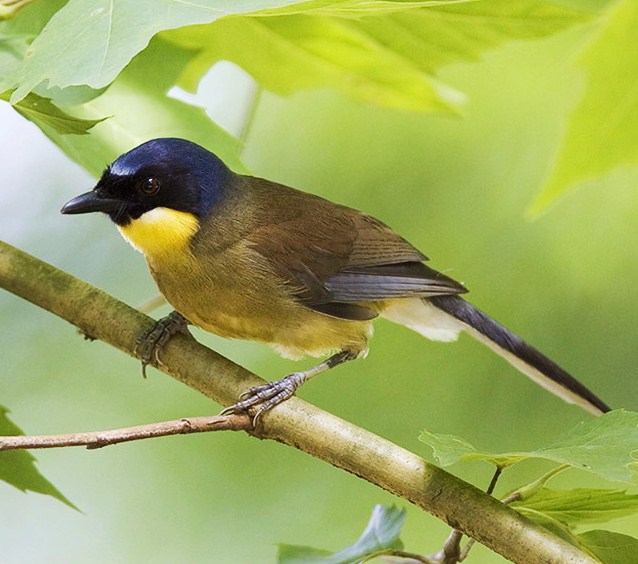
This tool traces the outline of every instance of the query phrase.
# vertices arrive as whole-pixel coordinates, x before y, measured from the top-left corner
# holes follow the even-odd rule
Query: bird
[[[252,413],[255,421],[264,413],[293,395],[304,382],[334,367],[367,354],[375,318],[385,318],[435,341],[453,341],[464,331],[496,352],[522,373],[567,402],[599,415],[611,410],[601,399],[557,364],[463,298],[467,287],[426,265],[427,257],[381,221],[360,211],[269,180],[233,172],[214,153],[184,138],[157,138],[129,150],[107,166],[93,190],[71,199],[60,211],[64,214],[102,212],[108,215],[126,241],[143,254],[158,288],[175,311],[159,321],[137,341],[143,368],[157,358],[162,346],[174,335],[192,325],[221,336],[267,343],[285,358],[298,359],[307,355],[325,359],[307,370],[292,373],[280,379],[249,389],[221,413]]]

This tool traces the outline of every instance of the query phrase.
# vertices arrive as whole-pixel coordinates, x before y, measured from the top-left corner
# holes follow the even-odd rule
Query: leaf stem
[[[516,489],[501,500],[505,504],[507,504],[527,498],[540,489],[552,478],[558,474],[572,467],[570,464],[563,464],[551,470],[536,480],[526,485]]]

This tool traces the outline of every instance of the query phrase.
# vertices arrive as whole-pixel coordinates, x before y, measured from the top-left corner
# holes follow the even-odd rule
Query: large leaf
[[[54,497],[73,508],[77,509],[64,495],[39,472],[35,466],[35,457],[25,450],[15,450],[0,452],[0,480],[4,481],[24,492],[31,491]],[[7,436],[15,436],[24,434],[7,416],[8,410],[0,405],[0,435]]]
[[[10,34],[4,35],[0,30],[0,77],[7,76],[19,66],[22,56],[22,52],[27,48],[28,42],[31,38],[27,35]]]
[[[356,543],[338,552],[333,553],[323,550],[308,547],[291,545],[280,545],[279,549],[278,560],[280,564],[356,564],[374,556],[392,551],[401,549],[403,546],[399,536],[405,520],[405,510],[377,505],[374,509],[366,529]]]
[[[263,7],[265,2],[257,0],[246,0],[240,3],[229,0],[200,0],[196,3],[173,0],[140,0],[133,2],[126,0],[71,0],[56,13],[31,45],[21,66],[0,88],[5,89],[16,88],[11,101],[15,103],[46,80],[49,87],[61,87],[87,85],[93,88],[101,88],[111,83],[132,58],[147,46],[151,38],[160,31],[198,23],[207,23],[228,15],[253,11]],[[295,0],[270,0],[265,6],[271,8],[289,4]]]
[[[456,62],[477,60],[485,49],[496,46],[508,40],[542,37],[584,20],[586,16],[549,3],[535,0],[493,0],[488,2],[438,3],[424,7],[415,2],[307,2],[286,7],[275,12],[295,15],[263,18],[242,17],[220,20],[211,25],[175,30],[166,34],[170,40],[199,51],[180,84],[188,90],[194,90],[203,74],[218,60],[230,60],[245,69],[264,87],[277,93],[288,94],[299,89],[332,87],[359,101],[408,110],[438,110],[453,109],[465,99],[460,93],[440,83],[435,77],[437,70],[444,65]],[[363,17],[353,18],[336,17],[349,11]]]
[[[124,152],[143,142],[156,137],[185,137],[215,152],[234,170],[244,170],[239,158],[240,142],[211,121],[202,109],[166,96],[168,90],[192,55],[189,51],[169,45],[159,39],[155,39],[148,48],[133,61],[104,93],[88,101],[83,101],[94,95],[94,91],[80,92],[82,104],[75,106],[71,105],[77,93],[70,89],[55,93],[57,100],[70,102],[64,109],[88,119],[108,118],[94,127],[90,136],[62,136],[50,128],[42,127],[43,131],[73,159],[94,175],[99,175],[106,165]]]
[[[298,15],[293,16],[266,18],[236,18],[221,21],[214,25],[180,30],[166,34],[168,39],[201,51],[179,84],[187,90],[194,90],[199,80],[216,61],[228,59],[246,70],[266,89],[282,94],[289,94],[298,89],[334,88],[356,100],[381,106],[413,110],[450,110],[464,101],[464,96],[439,82],[420,69],[413,59],[414,52],[409,53],[409,47],[396,40],[385,43],[370,33],[375,21],[383,29],[388,29],[390,21],[381,24],[381,18],[367,18],[355,20],[316,16]]]
[[[463,439],[449,435],[437,435],[424,430],[418,438],[433,448],[435,457],[445,467],[462,460],[485,460],[498,466],[505,467],[529,458],[540,458],[583,469],[609,480],[629,483],[635,480],[637,465],[634,453],[638,452],[638,413],[621,410],[616,410],[597,418],[582,422],[557,438],[544,447],[531,451],[504,453],[493,453],[479,450]]]
[[[442,64],[460,60],[476,59],[482,49],[512,38],[541,37],[583,20],[583,15],[549,3],[534,0],[475,2],[456,1],[434,2],[387,0],[370,3],[363,0],[298,2],[282,0],[231,2],[227,0],[202,0],[196,4],[172,0],[142,0],[135,2],[100,0],[71,0],[54,17],[30,47],[25,61],[1,87],[16,88],[12,103],[45,81],[53,88],[84,84],[98,89],[110,83],[132,57],[146,46],[152,36],[160,31],[195,24],[209,23],[226,16],[250,13],[255,15],[276,13],[276,8],[284,8],[288,15],[255,19],[243,18],[237,23],[226,17],[226,24],[195,47],[208,52],[200,57],[198,67],[190,71],[190,83],[220,57],[238,61],[269,88],[278,92],[301,88],[325,86],[340,88],[356,98],[379,104],[412,109],[441,109],[457,103],[461,99],[454,91],[438,83],[429,73]],[[333,18],[325,14],[349,17]]]
[[[393,13],[398,11],[411,10],[417,8],[438,6],[470,2],[476,0],[336,0],[305,0],[278,8],[260,10],[255,14],[261,16],[284,15],[292,15],[306,13],[337,16],[352,16],[357,17],[371,14],[378,15]]]
[[[634,0],[622,0],[609,15],[601,32],[582,54],[580,64],[586,72],[587,84],[584,94],[570,118],[565,138],[559,151],[556,163],[547,183],[530,210],[536,215],[570,189],[589,179],[602,178],[618,167],[638,165],[638,42],[635,37],[638,26],[638,3]]]
[[[551,517],[571,527],[589,523],[602,523],[638,512],[638,495],[630,495],[623,491],[599,489],[577,489],[561,491],[546,488],[542,488],[526,499],[510,503],[511,507],[533,519],[535,514],[541,513]]]
[[[16,17],[6,21],[0,21],[0,80],[4,79],[19,66],[29,45],[42,29],[53,14],[62,7],[67,0],[50,0],[30,5],[20,13],[20,17]]]

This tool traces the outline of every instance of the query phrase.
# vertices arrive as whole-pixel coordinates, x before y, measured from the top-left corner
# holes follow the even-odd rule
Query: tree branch
[[[594,564],[596,560],[488,495],[406,450],[294,397],[264,415],[258,428],[251,434],[287,444],[365,479],[429,512],[512,561],[521,563]],[[132,356],[137,337],[153,323],[151,319],[105,293],[5,243],[0,242],[0,286],[72,323],[85,333],[108,343]],[[174,336],[163,349],[159,369],[225,406],[233,403],[241,391],[264,382],[255,375],[185,335]]]
[[[88,449],[96,449],[115,444],[137,440],[180,434],[187,434],[228,430],[233,431],[252,430],[252,419],[247,415],[206,416],[183,418],[179,420],[169,421],[111,430],[58,435],[24,436],[0,436],[0,451],[24,449],[38,449],[77,446],[84,446]]]

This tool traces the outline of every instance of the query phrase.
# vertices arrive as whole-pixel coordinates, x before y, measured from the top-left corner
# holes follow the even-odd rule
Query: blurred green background
[[[635,171],[624,171],[573,192],[538,220],[528,223],[523,215],[548,174],[565,127],[565,117],[584,84],[570,56],[591,30],[582,27],[541,41],[512,43],[490,52],[478,63],[451,66],[441,79],[469,95],[469,104],[462,118],[412,114],[361,106],[330,92],[308,92],[285,98],[262,94],[243,155],[253,174],[280,181],[368,212],[392,226],[431,258],[431,265],[468,285],[470,300],[551,356],[614,406],[638,410],[636,327],[638,263],[638,203]],[[337,550],[357,539],[375,503],[396,503],[409,510],[402,539],[410,552],[431,553],[440,549],[449,529],[437,520],[365,482],[292,449],[239,434],[221,433],[145,441],[92,451],[69,449],[36,453],[41,471],[82,510],[78,513],[49,497],[22,493],[0,483],[2,562],[274,562],[278,543],[302,544]],[[533,448],[589,415],[549,395],[482,346],[465,337],[455,344],[431,343],[405,329],[379,321],[368,358],[342,367],[305,386],[299,396],[426,457],[431,455],[416,439],[421,429],[457,434],[482,447],[499,450]],[[85,342],[70,325],[8,293],[0,293],[0,356],[1,402],[12,410],[11,418],[29,434],[59,433],[110,428],[217,412],[220,406],[152,369],[148,380],[142,380],[138,362],[100,343]],[[59,209],[67,199],[90,188],[94,182],[31,125],[5,105],[0,108],[2,170],[0,237],[136,306],[157,293],[142,258],[124,243],[106,218],[60,216]],[[273,379],[306,364],[284,361],[262,345],[224,340],[197,331],[196,337],[262,376]],[[496,494],[537,477],[547,466],[530,463],[505,475]],[[452,468],[459,476],[485,487],[492,469],[478,462]],[[551,485],[605,485],[572,471]],[[488,564],[502,559],[478,546],[469,561]],[[613,529],[637,535],[638,518],[614,522]]]

